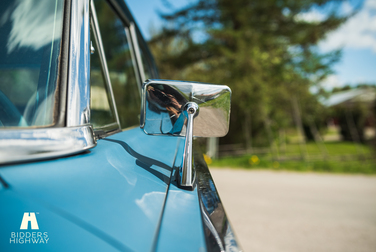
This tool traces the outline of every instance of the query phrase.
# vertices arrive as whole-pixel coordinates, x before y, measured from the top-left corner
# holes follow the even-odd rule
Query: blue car
[[[0,5],[0,251],[241,251],[235,237],[201,151],[204,137],[222,137],[228,132],[231,92],[228,86],[166,80],[160,80],[151,54],[125,2],[120,0],[1,0]]]

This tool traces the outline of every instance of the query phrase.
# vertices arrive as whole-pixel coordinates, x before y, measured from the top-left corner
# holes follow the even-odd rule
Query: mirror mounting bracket
[[[193,156],[192,152],[193,138],[193,129],[194,117],[199,107],[195,102],[188,102],[184,107],[183,112],[187,119],[187,126],[185,140],[183,159],[182,163],[179,169],[179,181],[178,186],[184,189],[193,190],[194,186],[195,176],[193,168]]]

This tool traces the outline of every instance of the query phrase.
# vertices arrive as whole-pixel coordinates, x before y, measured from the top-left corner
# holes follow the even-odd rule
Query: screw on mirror
[[[185,104],[184,109],[185,110],[186,110],[188,114],[194,114],[198,111],[199,107],[195,102],[189,102]]]

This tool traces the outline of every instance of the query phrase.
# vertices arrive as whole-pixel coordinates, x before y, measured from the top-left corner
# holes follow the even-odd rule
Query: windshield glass
[[[44,126],[53,125],[57,116],[54,112],[56,103],[57,89],[58,68],[62,30],[63,8],[63,0],[0,0],[0,127],[15,127]]]

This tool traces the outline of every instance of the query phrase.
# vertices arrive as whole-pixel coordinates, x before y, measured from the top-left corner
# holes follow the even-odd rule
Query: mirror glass
[[[155,135],[166,134],[184,136],[187,122],[187,113],[184,106],[189,102],[195,102],[199,107],[194,119],[193,134],[196,137],[220,137],[227,134],[229,127],[231,96],[231,92],[230,88],[224,85],[217,85],[192,82],[161,80],[148,80],[143,86],[143,100],[141,116],[141,126],[147,134],[151,134]]]

